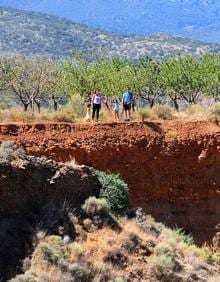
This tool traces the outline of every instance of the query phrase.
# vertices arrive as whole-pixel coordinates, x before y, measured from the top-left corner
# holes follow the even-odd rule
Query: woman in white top
[[[92,120],[94,120],[96,114],[96,121],[100,120],[99,119],[99,114],[101,106],[101,98],[100,94],[98,90],[96,90],[92,97],[92,105],[93,109],[92,116]]]

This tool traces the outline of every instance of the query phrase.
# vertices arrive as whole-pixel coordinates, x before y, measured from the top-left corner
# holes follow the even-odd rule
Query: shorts
[[[123,105],[124,107],[125,112],[127,110],[131,110],[131,104],[125,104]]]

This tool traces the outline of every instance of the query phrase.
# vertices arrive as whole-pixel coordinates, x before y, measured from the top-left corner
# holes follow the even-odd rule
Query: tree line
[[[169,101],[178,112],[181,101],[190,104],[195,104],[199,102],[201,98],[206,97],[212,98],[212,102],[220,102],[220,55],[216,54],[205,54],[196,59],[191,56],[177,57],[171,59],[160,61],[155,61],[149,58],[142,58],[135,62],[131,62],[127,60],[116,58],[109,60],[101,60],[94,63],[88,63],[86,59],[80,58],[73,60],[58,61],[51,59],[42,58],[14,57],[0,57],[0,95],[10,95],[23,105],[24,111],[37,109],[39,112],[43,103],[52,100],[55,111],[59,102],[65,97],[73,98],[78,94],[86,101],[88,97],[95,89],[99,89],[105,97],[119,97],[128,86],[132,88],[136,97],[140,97],[147,104],[152,108],[158,100]]]

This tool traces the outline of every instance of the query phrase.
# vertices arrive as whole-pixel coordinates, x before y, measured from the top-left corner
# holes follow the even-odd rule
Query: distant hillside
[[[1,5],[24,10],[36,11],[67,18],[75,22],[86,24],[90,26],[97,27],[114,32],[119,32],[128,34],[147,34],[155,32],[166,32],[208,42],[215,42],[220,43],[220,0],[141,0],[116,0],[112,1],[100,0],[80,0],[80,1],[66,0],[0,0]]]
[[[132,59],[147,55],[154,58],[166,57],[181,54],[188,54],[197,55],[203,52],[220,52],[220,45],[203,43],[199,41],[195,41],[181,37],[163,33],[159,33],[153,34],[147,37],[141,36],[127,36],[120,34],[106,32],[75,23],[61,18],[44,14],[10,9],[0,8],[0,54],[11,54],[40,55],[63,57],[70,56],[72,49],[76,48],[90,55],[95,53],[100,57],[105,57],[120,56]]]

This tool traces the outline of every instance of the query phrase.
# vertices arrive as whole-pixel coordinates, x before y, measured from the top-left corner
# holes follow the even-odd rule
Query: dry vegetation
[[[11,282],[28,281],[120,281],[217,281],[220,259],[220,253],[207,248],[199,248],[194,245],[191,237],[186,235],[181,230],[173,230],[169,229],[162,224],[155,222],[152,217],[144,215],[141,210],[136,210],[132,216],[117,219],[109,213],[109,209],[106,201],[102,199],[97,199],[93,197],[88,199],[82,209],[81,214],[77,216],[73,214],[72,228],[75,230],[75,237],[73,241],[67,235],[63,236],[58,234],[48,236],[44,231],[36,243],[37,246],[32,256],[24,261],[24,269],[25,273],[11,280]]]
[[[198,120],[208,120],[216,122],[220,122],[220,104],[216,103],[211,106],[204,106],[199,104],[190,106],[178,112],[174,111],[171,107],[164,105],[156,105],[151,109],[146,107],[144,108],[137,108],[132,114],[132,121],[139,121],[143,122],[149,120],[151,121],[156,120],[185,120],[189,121]],[[86,119],[86,110],[85,105],[78,105],[77,109],[70,104],[68,104],[57,111],[45,109],[42,110],[41,113],[33,112],[26,112],[22,111],[19,107],[5,108],[0,106],[0,122],[88,122],[92,120]],[[113,110],[109,111],[103,108],[100,113],[100,122],[114,122],[114,114]],[[121,111],[120,116],[121,116],[120,120],[123,121],[124,119],[123,113]]]
[[[178,229],[172,230],[161,223],[156,222],[152,217],[144,214],[141,209],[130,209],[128,186],[117,175],[96,171],[95,173],[101,184],[99,198],[89,197],[81,207],[76,208],[66,201],[58,211],[51,218],[49,205],[45,211],[44,218],[50,218],[49,224],[57,220],[59,228],[50,230],[42,225],[37,226],[32,243],[33,252],[23,260],[22,273],[9,281],[13,282],[36,282],[40,281],[50,282],[111,281],[119,282],[124,281],[165,281],[169,282],[200,281],[216,282],[220,269],[220,256],[218,245],[200,248],[195,245],[191,236]],[[16,159],[23,156],[24,152],[16,147],[14,143],[7,141],[0,148],[0,158],[4,160]]]

